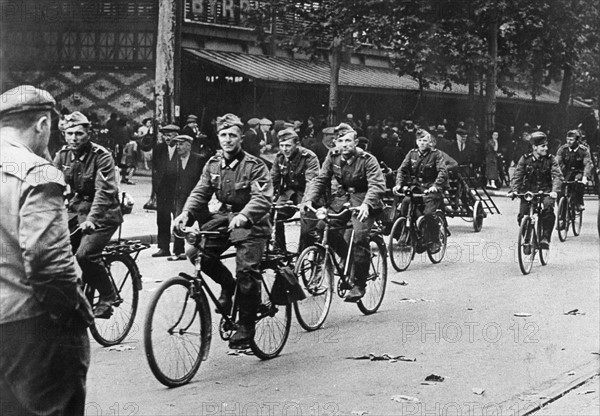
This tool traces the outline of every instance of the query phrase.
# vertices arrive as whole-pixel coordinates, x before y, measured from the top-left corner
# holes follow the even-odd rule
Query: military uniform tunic
[[[590,152],[588,148],[579,143],[574,149],[565,144],[558,149],[556,157],[557,162],[562,171],[566,181],[580,180],[584,176],[591,180],[592,165]]]

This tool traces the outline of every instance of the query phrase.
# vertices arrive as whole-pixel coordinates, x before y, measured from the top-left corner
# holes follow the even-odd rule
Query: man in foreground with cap
[[[278,138],[280,151],[276,155],[271,172],[274,188],[276,203],[283,203],[290,201],[295,205],[303,203],[306,188],[319,172],[319,163],[316,155],[311,151],[300,146],[298,134],[291,128],[279,131]],[[301,222],[300,239],[298,247],[298,254],[311,243],[307,239],[310,232],[316,225],[316,221],[310,221],[303,217]],[[286,250],[286,241],[283,223],[279,222],[275,224],[275,243],[282,249]],[[281,212],[277,219],[282,220],[290,219],[296,211],[289,212]]]
[[[99,292],[99,300],[94,309],[94,317],[108,319],[112,314],[112,304],[116,297],[116,292],[104,266],[100,256],[104,248],[123,220],[120,208],[118,187],[115,176],[115,166],[111,153],[105,148],[90,141],[90,122],[82,113],[77,111],[65,117],[63,126],[67,143],[55,156],[54,165],[63,172],[67,184],[70,188],[68,211],[77,218],[81,233],[74,236],[73,243],[77,260],[82,270],[83,281],[91,286]]]
[[[236,116],[229,113],[217,119],[217,131],[223,154],[214,156],[207,162],[200,180],[189,196],[181,214],[175,220],[175,227],[181,228],[197,221],[203,230],[227,229],[225,236],[209,240],[208,244],[213,254],[219,255],[232,245],[236,246],[236,280],[219,259],[202,258],[202,270],[216,282],[220,284],[222,289],[219,301],[225,309],[230,309],[237,282],[238,291],[239,319],[237,332],[232,335],[229,342],[230,348],[246,348],[254,336],[257,309],[261,301],[261,280],[260,263],[271,231],[270,212],[273,196],[273,186],[269,172],[262,161],[242,150],[242,121]],[[208,205],[213,193],[221,204],[219,212],[209,213]],[[196,255],[195,250],[189,250],[187,254],[191,258]]]
[[[93,321],[91,309],[82,291],[71,251],[64,198],[66,187],[63,176],[46,158],[51,126],[51,113],[56,102],[48,92],[29,86],[19,86],[0,95],[0,209],[0,244],[4,253],[0,264],[0,412],[3,416],[40,414],[83,415],[85,410],[86,376],[90,360],[89,342],[86,329]]]
[[[540,219],[542,226],[542,233],[540,244],[541,249],[548,249],[555,221],[554,204],[563,182],[563,175],[555,157],[548,153],[548,140],[545,133],[538,131],[531,133],[530,140],[532,147],[532,152],[522,156],[518,162],[513,176],[511,180],[511,188],[507,195],[512,196],[517,193],[523,193],[529,191],[536,193],[540,191],[550,193],[543,200],[544,207],[540,215]],[[517,219],[520,225],[521,218],[527,213],[528,203],[522,198]]]
[[[157,143],[153,151],[152,189],[156,196],[156,206],[157,214],[156,218],[158,231],[157,236],[158,251],[152,254],[152,257],[167,257],[171,255],[170,249],[171,231],[171,216],[175,211],[174,191],[177,174],[177,157],[176,144],[172,139],[177,136],[180,130],[178,126],[170,124],[160,128],[160,137],[163,139]]]
[[[340,211],[344,203],[349,202],[352,207],[358,207],[357,215],[351,217],[352,225],[355,232],[354,247],[354,286],[348,293],[345,300],[349,302],[356,302],[364,297],[370,262],[370,249],[369,236],[376,217],[383,207],[382,198],[385,191],[385,179],[378,162],[374,156],[357,147],[357,132],[347,124],[342,123],[335,128],[337,134],[336,147],[329,152],[317,177],[313,180],[308,189],[305,197],[307,209],[313,209],[313,204],[318,204],[320,199],[324,197],[331,187],[331,181],[334,176],[340,186],[334,195],[330,207],[336,211]],[[344,238],[345,230],[336,230],[330,234],[332,246],[341,257],[345,258],[348,249],[348,245]],[[336,225],[332,224],[334,228],[345,225],[349,219],[335,220]]]
[[[572,130],[567,133],[566,143],[559,148],[557,152],[556,159],[562,171],[565,181],[579,181],[574,188],[573,192],[575,197],[575,202],[578,210],[584,210],[584,200],[583,198],[585,186],[591,178],[592,168],[592,164],[590,152],[588,148],[580,143],[581,135],[578,130]]]
[[[409,151],[398,170],[394,192],[398,193],[405,192],[412,187],[417,187],[426,194],[423,198],[424,234],[424,246],[428,248],[430,253],[436,253],[441,249],[439,224],[435,217],[435,212],[443,203],[442,192],[448,181],[448,173],[445,159],[441,151],[434,148],[432,144],[432,139],[429,133],[422,129],[416,131],[417,137],[416,141],[417,147]],[[405,196],[402,200],[400,212],[403,217],[408,216],[411,197]]]
[[[177,170],[176,179],[174,185],[174,217],[179,216],[182,212],[186,201],[192,191],[199,181],[204,167],[206,163],[206,158],[202,155],[192,152],[193,138],[187,135],[178,135],[171,140],[175,143],[177,154]],[[184,247],[184,240],[176,237],[173,244],[173,256],[168,257],[168,261],[185,260],[186,258]]]

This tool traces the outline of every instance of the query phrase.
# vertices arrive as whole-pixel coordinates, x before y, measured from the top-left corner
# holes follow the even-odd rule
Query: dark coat
[[[180,213],[189,195],[199,181],[204,167],[206,163],[207,159],[198,153],[191,152],[185,168],[182,167],[181,163],[178,164],[178,168],[175,186],[176,212]]]

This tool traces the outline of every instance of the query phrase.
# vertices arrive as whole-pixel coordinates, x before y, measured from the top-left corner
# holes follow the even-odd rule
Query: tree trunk
[[[174,108],[174,103],[173,96],[175,85],[175,70],[177,11],[176,0],[159,0],[159,7],[158,28],[156,50],[155,93],[155,118],[159,123],[168,124],[173,122]]]
[[[574,81],[573,72],[573,67],[569,64],[565,64],[563,71],[563,76],[560,94],[559,101],[554,119],[556,124],[555,129],[553,132],[553,136],[561,138],[566,136],[566,131],[568,130],[569,114],[569,103],[573,88]]]
[[[330,55],[330,82],[329,97],[327,121],[329,126],[333,126],[337,124],[339,117],[338,111],[339,79],[339,75],[341,64],[342,38],[336,37],[332,43]]]
[[[484,137],[483,144],[490,138],[492,132],[495,127],[496,99],[497,75],[498,68],[497,66],[498,52],[498,21],[496,17],[490,24],[488,28],[488,47],[490,63],[487,74],[486,81],[486,91],[484,111],[484,127],[483,131]]]

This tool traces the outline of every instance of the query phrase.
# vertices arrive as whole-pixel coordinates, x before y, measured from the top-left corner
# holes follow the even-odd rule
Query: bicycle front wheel
[[[147,360],[152,372],[159,382],[169,387],[176,387],[188,383],[194,376],[208,353],[210,341],[211,318],[205,296],[197,303],[192,296],[192,285],[190,281],[181,277],[174,277],[162,283],[150,302],[144,326],[144,343]]]
[[[556,227],[559,239],[562,242],[566,241],[569,227],[570,223],[569,217],[568,202],[567,197],[561,197],[558,205],[557,214],[557,223]]]
[[[572,228],[574,236],[579,236],[582,228],[582,223],[583,211],[578,209],[576,205],[575,206],[570,199],[569,203],[570,209],[570,219],[572,224]]]
[[[438,225],[438,230],[440,246],[439,250],[433,251],[431,247],[427,247],[427,254],[431,262],[434,264],[440,263],[444,257],[447,247],[447,238],[446,227],[444,218],[439,215],[436,218]]]
[[[257,357],[264,360],[273,358],[280,354],[284,347],[290,332],[292,308],[291,304],[285,305],[276,305],[272,303],[269,297],[275,280],[275,273],[269,274],[263,272],[262,279],[262,302],[258,309],[257,321],[255,327],[255,335],[250,344],[251,349]]]
[[[535,256],[535,245],[533,241],[535,238],[532,225],[531,227],[531,218],[528,216],[524,216],[521,221],[518,238],[518,261],[522,274],[526,275],[530,273]]]
[[[294,303],[294,308],[297,319],[302,328],[308,331],[316,330],[322,326],[329,312],[332,300],[333,288],[333,266],[331,258],[327,255],[324,248],[315,246],[309,246],[301,253],[296,262],[295,269],[295,273],[307,297]]]
[[[387,279],[387,250],[384,242],[382,236],[372,236],[370,242],[370,250],[371,254],[369,273],[366,284],[365,295],[361,298],[357,304],[358,308],[363,314],[367,315],[375,313],[379,308],[383,300],[385,292]]]
[[[90,331],[94,339],[102,346],[110,346],[118,344],[124,341],[132,328],[137,311],[138,304],[139,290],[138,282],[139,276],[139,271],[135,262],[129,255],[109,255],[105,260],[104,264],[110,277],[114,283],[114,288],[117,295],[117,299],[113,304],[113,313],[109,319],[95,319],[94,324],[90,327]],[[91,300],[93,306],[99,301],[99,295],[97,291],[93,291],[87,295]]]
[[[408,226],[406,217],[400,217],[395,221],[390,234],[388,246],[390,255],[391,263],[395,270],[400,272],[406,270],[410,264],[414,255],[415,249],[412,234]]]

